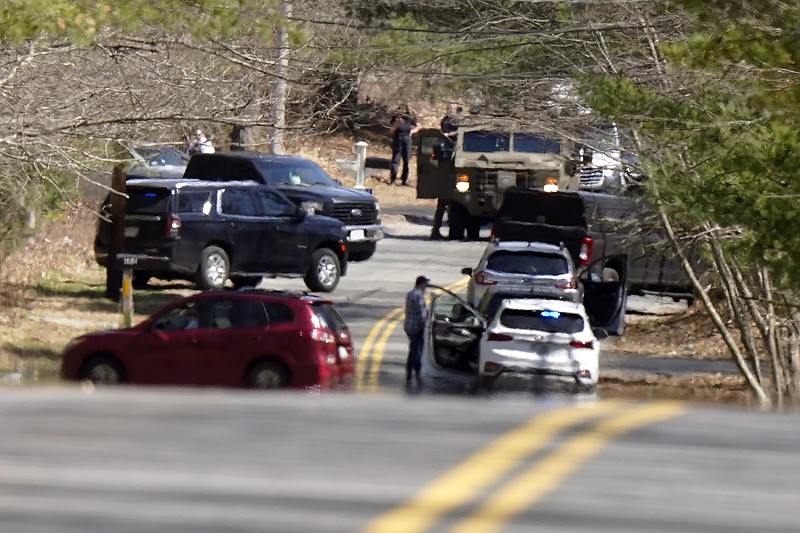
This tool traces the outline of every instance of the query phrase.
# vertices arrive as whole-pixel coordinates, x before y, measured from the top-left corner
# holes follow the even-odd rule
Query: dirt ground
[[[21,382],[47,384],[56,382],[60,352],[70,339],[86,331],[119,326],[119,305],[103,298],[105,274],[94,262],[92,248],[95,226],[94,205],[70,209],[64,214],[45,221],[40,231],[0,266],[0,385]],[[615,341],[614,350],[634,354],[661,354],[702,359],[727,359],[727,352],[699,303],[681,314],[662,317],[632,316],[628,323],[625,336]],[[646,377],[627,376],[601,377],[600,396],[640,399],[663,398],[753,406],[755,402],[741,377],[705,374],[688,377],[654,375]],[[369,177],[365,184],[384,206],[422,205],[434,208],[434,200],[416,200],[415,187],[388,186],[388,176]],[[314,159],[348,186],[353,181],[339,170],[332,161],[337,158],[352,158],[349,141],[327,143],[324,148],[312,144],[297,146],[295,152]],[[138,301],[136,312],[141,318],[185,289],[168,285]],[[387,146],[376,143],[367,154],[388,157]],[[411,184],[416,181],[412,171]]]

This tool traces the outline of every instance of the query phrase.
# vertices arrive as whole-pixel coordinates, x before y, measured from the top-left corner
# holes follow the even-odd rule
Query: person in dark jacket
[[[401,185],[408,185],[409,165],[411,154],[411,143],[412,135],[417,132],[420,128],[415,119],[411,116],[407,106],[401,106],[397,113],[393,116],[390,125],[390,132],[392,135],[392,153],[390,177],[390,184],[394,184],[396,181],[401,162],[402,162],[402,172],[400,176]]]
[[[409,339],[409,351],[406,364],[406,384],[410,383],[413,373],[419,383],[421,380],[420,371],[423,352],[425,324],[427,315],[427,309],[425,299],[425,291],[430,281],[426,276],[418,276],[415,281],[414,288],[406,294],[405,307],[404,330]]]
[[[447,106],[446,114],[442,119],[440,123],[440,129],[447,138],[454,142],[456,137],[463,108],[452,103]],[[431,240],[441,240],[445,238],[441,233],[441,228],[444,216],[449,200],[440,196],[437,200],[430,237]]]

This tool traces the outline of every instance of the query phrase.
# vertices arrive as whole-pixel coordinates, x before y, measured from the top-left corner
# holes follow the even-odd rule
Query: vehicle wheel
[[[358,262],[365,261],[371,258],[374,254],[377,247],[374,243],[365,249],[354,252],[350,252],[348,257],[349,261]]]
[[[304,280],[309,289],[313,291],[331,292],[336,288],[341,276],[341,268],[339,260],[335,253],[331,250],[326,248],[322,248],[317,250],[312,254],[311,263],[305,276]]]
[[[200,263],[198,269],[196,282],[199,287],[204,290],[213,289],[222,289],[227,279],[230,267],[230,262],[227,254],[222,248],[215,246],[209,246],[203,250],[201,254]]]
[[[490,392],[494,390],[497,379],[498,376],[484,375],[479,375],[478,380],[478,387],[480,391],[486,392]]]
[[[234,287],[238,288],[251,287],[256,287],[262,281],[262,277],[250,276],[234,276],[230,278],[230,279]]]
[[[251,369],[246,378],[247,384],[251,388],[267,390],[272,390],[286,387],[288,381],[286,369],[281,364],[274,362],[262,362]]]
[[[466,216],[465,209],[462,205],[454,202],[450,202],[448,210],[448,238],[451,240],[459,240],[463,239],[465,230],[465,220]]]
[[[114,359],[110,357],[95,357],[88,361],[81,370],[80,375],[80,379],[90,381],[95,384],[110,385],[114,385],[122,383],[124,379],[124,371],[121,365]]]
[[[152,276],[145,272],[134,272],[132,282],[132,287],[137,290],[146,289],[149,282]]]

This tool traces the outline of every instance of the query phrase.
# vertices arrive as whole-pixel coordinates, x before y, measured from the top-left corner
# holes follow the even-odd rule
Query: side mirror
[[[592,331],[595,336],[598,340],[603,340],[609,337],[608,332],[604,328],[596,327],[591,329],[593,330]]]
[[[473,274],[473,269],[469,267],[465,267],[461,269],[461,273],[465,275],[470,276]]]

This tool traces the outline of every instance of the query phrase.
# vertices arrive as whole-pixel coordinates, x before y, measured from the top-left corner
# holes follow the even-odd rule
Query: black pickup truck
[[[266,154],[246,151],[232,151],[195,155],[190,159],[183,176],[186,179],[198,179],[214,181],[250,180],[276,187],[297,205],[309,211],[335,218],[341,221],[345,226],[350,261],[365,261],[375,253],[377,242],[384,236],[377,199],[366,191],[345,187],[331,177],[317,163],[298,156]]]
[[[626,275],[629,294],[655,293],[693,301],[692,285],[658,223],[657,214],[638,197],[582,191],[547,192],[513,187],[507,190],[492,229],[492,238],[503,240],[539,241],[556,244],[563,243],[578,265],[588,266],[605,257],[617,258],[622,254],[627,255]],[[613,259],[600,270],[604,276],[614,276],[621,266],[613,264]]]

